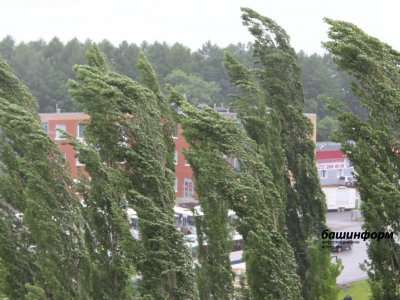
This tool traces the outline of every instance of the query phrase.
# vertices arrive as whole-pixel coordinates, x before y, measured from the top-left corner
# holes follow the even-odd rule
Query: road
[[[332,256],[336,256],[341,259],[343,264],[344,268],[342,272],[337,279],[337,284],[342,284],[361,279],[367,278],[367,272],[360,270],[360,263],[363,263],[367,258],[367,247],[366,243],[361,239],[357,239],[359,242],[359,244],[354,244],[352,250],[345,250],[341,252],[332,252]],[[343,232],[359,232],[363,231],[361,227],[363,223],[351,220],[351,214],[350,210],[345,212],[327,212],[327,223],[329,227],[332,231]]]

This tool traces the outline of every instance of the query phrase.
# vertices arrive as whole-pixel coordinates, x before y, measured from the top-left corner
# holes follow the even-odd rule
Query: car
[[[185,235],[184,237],[187,242],[193,243],[197,242],[197,235],[193,234],[187,234],[189,235]]]
[[[331,250],[337,252],[341,252],[341,251],[346,249],[351,250],[353,245],[353,240],[349,239],[332,239],[331,242]]]
[[[348,179],[345,183],[345,186],[351,188],[355,188],[357,184],[357,180],[353,178]]]
[[[338,178],[338,184],[341,185],[346,185],[346,182],[348,182],[355,179],[354,178],[353,176],[341,176],[339,177]]]

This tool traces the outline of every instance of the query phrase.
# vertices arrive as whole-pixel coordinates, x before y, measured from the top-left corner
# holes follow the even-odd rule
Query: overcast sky
[[[251,41],[251,36],[242,25],[240,15],[240,7],[249,7],[273,19],[287,31],[291,38],[292,45],[298,51],[302,49],[308,53],[323,52],[320,43],[327,40],[327,27],[323,21],[324,17],[353,22],[369,34],[391,44],[396,50],[400,50],[400,19],[399,15],[400,2],[393,0],[267,0],[203,0],[199,1],[185,0],[149,0],[145,1],[135,0],[26,0],[0,0],[0,40],[10,34],[17,42],[35,40],[42,38],[48,41],[56,35],[64,42],[76,36],[81,42],[89,38],[94,41],[100,41],[105,38],[117,45],[124,40],[138,44],[145,40],[149,42],[157,41],[170,43],[179,42],[195,50],[208,40],[221,46],[225,46],[231,43]]]

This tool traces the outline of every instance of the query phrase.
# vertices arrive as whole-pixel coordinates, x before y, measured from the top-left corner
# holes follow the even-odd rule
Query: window
[[[42,122],[42,127],[44,131],[44,132],[48,133],[48,122]]]
[[[184,178],[184,184],[183,188],[184,194],[184,198],[193,198],[194,194],[194,187],[192,179],[188,178]]]
[[[179,134],[179,124],[175,123],[174,126],[173,130],[173,134],[172,137],[174,138],[178,138]]]
[[[178,152],[179,151],[175,150],[174,159],[174,164],[177,165],[178,163]]]
[[[79,154],[78,150],[77,152],[76,150],[76,156],[75,154],[76,158],[76,166],[84,166],[84,164],[80,163],[78,158]]]
[[[60,165],[65,166],[67,162],[67,154],[64,150],[62,153],[62,157],[60,157],[59,162]]]
[[[321,170],[321,174],[320,178],[323,179],[327,177],[327,171],[325,170]]]
[[[81,140],[85,139],[84,138],[84,133],[86,126],[85,124],[78,124],[77,129],[76,137]]]
[[[234,158],[233,166],[236,170],[240,170],[240,166],[239,162],[237,158]]]
[[[239,171],[240,167],[238,159],[231,155],[230,156],[224,155],[223,154],[223,158],[232,166]]]
[[[235,277],[235,281],[236,283],[240,283],[241,275],[240,274],[236,274]]]
[[[65,131],[66,133],[66,124],[56,124],[55,138],[56,140],[65,139],[65,134],[62,132]]]
[[[175,192],[178,192],[178,179],[179,178],[175,177]]]
[[[189,162],[185,159],[185,166],[190,166]]]
[[[338,171],[337,176],[340,177],[344,175],[344,171],[343,173],[344,170],[342,169],[338,169]]]

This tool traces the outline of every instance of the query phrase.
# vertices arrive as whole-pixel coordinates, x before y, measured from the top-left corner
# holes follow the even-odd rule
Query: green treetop
[[[355,115],[335,109],[339,115],[340,127],[336,136],[337,141],[342,142],[342,149],[353,163],[358,179],[357,186],[362,198],[361,210],[365,221],[364,228],[370,232],[380,232],[393,231],[397,236],[400,231],[399,219],[400,209],[399,170],[400,166],[399,147],[400,111],[400,74],[399,70],[400,54],[388,45],[373,37],[369,36],[353,24],[327,19],[326,22],[330,25],[329,34],[331,40],[323,44],[333,55],[334,60],[340,69],[347,72],[357,80],[351,86],[359,101],[369,113],[368,119],[363,121]],[[400,295],[400,246],[391,239],[385,239],[379,240],[371,239],[367,250],[370,261],[365,265],[369,275],[373,299],[398,299]]]
[[[5,274],[2,279],[5,290],[1,292],[12,299],[21,299],[34,293],[52,299],[79,298],[90,298],[91,292],[89,279],[93,264],[87,254],[83,233],[85,226],[79,201],[71,188],[72,183],[64,166],[65,161],[57,146],[43,130],[36,111],[37,104],[35,99],[26,88],[15,77],[8,66],[0,59],[0,132],[0,223],[0,256]]]
[[[240,94],[233,96],[241,120],[249,136],[257,143],[265,165],[272,171],[275,187],[280,194],[271,210],[277,230],[284,234],[293,248],[302,284],[304,298],[311,299],[312,290],[318,290],[322,292],[318,295],[314,295],[312,299],[317,299],[322,296],[326,299],[335,299],[335,294],[324,292],[321,286],[325,286],[327,290],[332,291],[331,287],[335,287],[338,270],[330,264],[329,260],[321,259],[328,265],[321,265],[317,271],[312,265],[312,252],[319,250],[319,255],[329,257],[329,252],[320,247],[312,250],[309,242],[317,239],[325,228],[325,213],[326,209],[325,198],[321,189],[316,169],[314,155],[314,144],[311,138],[312,128],[310,121],[303,115],[305,104],[297,56],[294,50],[290,45],[290,38],[283,29],[271,19],[267,18],[248,8],[243,8],[243,23],[255,38],[254,47],[254,56],[257,60],[257,69],[250,70],[243,66],[230,55],[226,53],[224,64],[232,81],[240,90]],[[312,280],[313,276],[311,270],[318,272],[323,280],[319,281]]]
[[[173,195],[174,177],[170,167],[173,155],[168,150],[172,148],[167,145],[163,124],[163,116],[168,113],[159,107],[170,108],[161,105],[154,74],[142,57],[141,70],[145,84],[150,86],[152,90],[128,78],[94,65],[74,66],[78,81],[70,81],[70,94],[91,118],[87,128],[87,141],[95,146],[98,151],[100,159],[108,173],[112,171],[120,180],[119,188],[126,198],[126,205],[136,210],[140,224],[140,249],[135,266],[142,276],[139,287],[142,295],[156,299],[190,299],[194,297],[194,289],[190,255],[181,235],[174,224],[173,209],[174,199]],[[88,56],[100,55],[93,44],[88,52]],[[110,203],[118,207],[122,205],[110,198]],[[102,59],[89,59],[89,61],[99,61]],[[123,213],[117,208],[116,213]]]
[[[280,196],[274,185],[271,173],[257,152],[257,146],[248,136],[242,125],[235,121],[221,116],[210,108],[202,112],[197,110],[181,99],[180,104],[182,111],[181,123],[184,129],[184,135],[191,146],[191,151],[204,154],[205,161],[201,161],[207,170],[214,161],[217,167],[215,171],[222,171],[218,175],[219,188],[213,188],[208,200],[226,201],[239,218],[237,228],[243,238],[244,248],[243,258],[246,263],[246,273],[251,294],[254,299],[302,299],[299,277],[296,273],[296,266],[292,249],[274,222],[271,213],[276,201]],[[236,169],[227,162],[223,157],[232,155],[238,159],[241,168]],[[198,182],[207,180],[199,175]],[[225,203],[217,204],[215,206],[224,207]],[[224,271],[228,274],[229,268]],[[195,168],[201,168],[200,164]],[[191,160],[196,163],[195,159]]]

